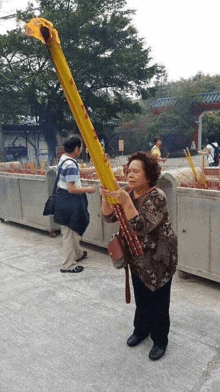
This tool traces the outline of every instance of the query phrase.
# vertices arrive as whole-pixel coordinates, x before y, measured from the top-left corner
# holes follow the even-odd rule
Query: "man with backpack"
[[[217,142],[213,142],[214,137],[208,136],[206,140],[208,144],[206,146],[204,150],[200,151],[198,151],[198,154],[202,155],[206,155],[207,157],[208,162],[209,166],[218,166],[219,164],[219,146]]]
[[[57,168],[57,173],[59,173],[59,180],[57,184],[58,189],[56,195],[54,217],[54,222],[60,224],[63,237],[63,257],[60,270],[63,273],[78,273],[82,271],[84,267],[82,266],[76,266],[76,262],[83,260],[87,256],[87,252],[82,250],[80,244],[80,240],[89,223],[88,203],[86,193],[91,194],[95,192],[95,187],[92,186],[82,187],[80,176],[80,170],[77,161],[83,149],[83,144],[81,138],[77,135],[71,134],[64,142],[64,152],[59,161]],[[82,171],[89,173],[95,172],[95,168],[89,168]]]

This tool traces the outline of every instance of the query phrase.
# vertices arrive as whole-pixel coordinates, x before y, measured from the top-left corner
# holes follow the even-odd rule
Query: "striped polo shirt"
[[[62,165],[58,183],[58,188],[68,190],[67,185],[67,183],[71,182],[75,183],[77,187],[82,187],[82,185],[80,179],[80,174],[78,166],[76,160],[67,156],[68,155],[63,154],[61,157],[57,166],[57,173],[61,163],[65,160],[69,159]]]

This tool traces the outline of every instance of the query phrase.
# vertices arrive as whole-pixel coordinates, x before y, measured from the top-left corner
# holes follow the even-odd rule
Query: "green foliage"
[[[142,97],[146,98],[149,94],[150,81],[160,70],[156,64],[150,66],[150,48],[145,49],[143,40],[139,38],[136,30],[132,25],[132,18],[134,11],[125,9],[126,0],[39,0],[40,16],[51,21],[58,31],[63,50],[82,98],[90,113],[92,121],[96,124],[98,132],[103,130],[103,124],[120,112],[140,113],[141,109],[139,104],[132,101],[131,96]],[[20,121],[21,117],[30,114],[40,118],[48,144],[55,136],[55,132],[63,132],[76,127],[47,51],[39,41],[24,36],[18,28],[9,33],[0,37],[0,86],[2,110],[1,115],[2,122],[12,123]],[[19,17],[26,21],[35,16],[33,6],[29,4],[25,12],[19,13]]]
[[[187,80],[182,80],[171,85],[173,96],[177,98],[176,105],[169,112],[165,112],[160,115],[160,123],[161,129],[158,125],[157,130],[164,137],[164,141],[168,150],[182,149],[185,147],[190,145],[192,135],[195,118],[199,106],[202,102],[202,94],[214,91],[220,91],[220,75],[216,75],[213,77],[199,73],[194,77]],[[203,127],[204,131],[204,137],[213,130],[216,136],[218,135],[219,140],[219,115],[213,112],[213,115],[204,116],[204,122]],[[165,116],[166,120],[163,120]]]
[[[149,145],[150,137],[148,138],[149,128],[148,126],[151,116],[143,115],[135,115],[129,114],[131,115],[126,115],[122,117],[122,122],[121,126],[117,128],[117,132],[120,137],[118,138],[123,138],[125,141],[125,154],[129,154],[135,152],[133,151],[142,150],[146,151],[149,150]]]
[[[160,135],[163,139],[163,146],[164,152],[171,152],[177,150],[181,150],[187,146],[190,146],[195,123],[195,114],[197,113],[199,104],[203,101],[201,94],[216,91],[220,91],[220,75],[210,76],[199,73],[194,77],[186,80],[182,79],[177,82],[167,83],[165,71],[164,75],[161,69],[161,76],[158,75],[155,85],[156,89],[156,94],[155,98],[152,97],[147,100],[142,102],[143,108],[143,112],[145,112],[145,117],[137,115],[132,123],[132,118],[128,118],[128,123],[132,132],[136,127],[137,133],[140,128],[140,124],[144,121],[146,130],[145,139],[145,144],[148,145],[153,142],[156,136]],[[214,137],[220,144],[220,114],[217,112],[212,112],[204,116],[203,121],[203,139],[210,133],[214,133]],[[150,106],[157,98],[176,97],[175,105],[157,115],[152,114]],[[124,127],[128,125],[125,122]]]
[[[206,114],[205,115],[203,119],[203,141],[204,145],[208,143],[205,143],[206,136],[207,137],[208,136],[212,137],[213,141],[217,141],[220,146],[220,113],[218,112],[216,112],[212,111],[214,112],[209,112]]]
[[[157,116],[152,117],[151,121],[148,125],[148,131],[147,142],[153,142],[156,136],[160,135],[163,139],[163,145],[166,152],[170,152],[182,149],[186,147],[189,143],[189,141],[192,136],[193,129],[192,126],[191,121],[189,121],[187,113],[183,117],[179,110],[166,111]],[[186,125],[188,120],[188,127]]]

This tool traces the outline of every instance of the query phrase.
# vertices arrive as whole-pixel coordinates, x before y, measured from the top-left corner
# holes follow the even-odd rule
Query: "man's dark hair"
[[[160,137],[158,137],[154,139],[154,143],[155,145],[157,141],[160,140],[162,143],[162,138]]]
[[[80,148],[82,144],[82,140],[81,139],[78,135],[73,134],[69,136],[68,136],[66,140],[65,140],[63,144],[64,148],[64,151],[68,153],[72,153],[75,149],[77,147],[79,147]]]
[[[210,143],[215,142],[215,135],[211,134],[209,134],[206,139],[207,142]]]
[[[143,164],[143,169],[145,173],[146,177],[149,181],[149,185],[152,187],[155,186],[159,177],[161,172],[161,168],[157,160],[157,157],[148,152],[134,152],[128,159],[128,167],[133,160],[140,160]]]

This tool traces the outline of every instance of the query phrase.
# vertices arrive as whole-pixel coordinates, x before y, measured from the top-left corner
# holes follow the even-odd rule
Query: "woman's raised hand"
[[[127,205],[125,204],[131,203],[131,199],[128,193],[124,190],[117,184],[117,190],[109,192],[110,196],[114,197],[115,199],[119,200],[119,202],[123,205]]]
[[[101,185],[100,184],[99,190],[100,196],[104,199],[106,199],[106,196],[110,196],[110,194],[108,190],[108,189]]]

